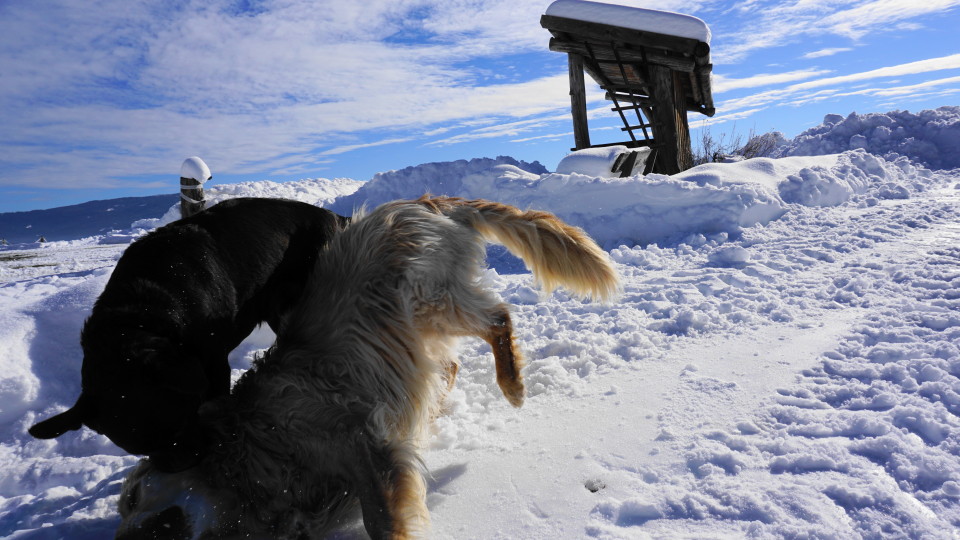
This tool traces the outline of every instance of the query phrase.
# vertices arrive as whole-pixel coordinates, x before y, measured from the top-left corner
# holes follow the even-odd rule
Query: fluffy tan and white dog
[[[508,306],[478,284],[485,258],[484,240],[499,242],[525,261],[545,291],[562,285],[581,297],[608,299],[618,291],[618,277],[608,257],[586,234],[545,212],[527,211],[489,201],[426,196],[417,200],[390,202],[358,217],[323,250],[303,298],[278,334],[277,343],[238,382],[231,395],[202,410],[209,441],[200,464],[180,473],[163,473],[144,460],[126,479],[119,502],[122,519],[117,538],[317,538],[344,521],[358,501],[366,530],[372,538],[410,538],[424,535],[430,523],[418,450],[431,420],[436,416],[459,366],[454,347],[459,336],[480,336],[492,346],[498,383],[507,400],[518,408],[523,402],[522,360],[514,345]]]

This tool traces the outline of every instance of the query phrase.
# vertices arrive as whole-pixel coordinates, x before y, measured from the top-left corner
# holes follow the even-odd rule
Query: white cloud
[[[811,69],[805,69],[775,74],[760,74],[745,78],[736,79],[714,74],[711,81],[711,85],[714,94],[718,94],[736,89],[751,88],[780,84],[809,78],[825,74],[830,72],[829,70]]]
[[[932,80],[916,84],[878,88],[869,87],[853,91],[845,91],[838,89],[820,92],[810,95],[793,103],[795,105],[803,105],[836,98],[854,96],[899,97],[905,97],[910,98],[919,96],[942,95],[949,95],[960,91],[956,88],[950,88],[942,90],[929,91],[943,86],[960,84],[960,76]]]
[[[319,155],[334,155],[349,152],[355,150],[379,146],[407,142],[413,140],[413,138],[408,137],[406,138],[398,138],[386,139],[370,143],[357,144],[353,145],[346,145],[337,147],[320,152]]]
[[[689,121],[691,131],[699,128],[722,124],[728,122],[735,121],[747,118],[766,109],[765,107],[757,107],[757,108],[742,110],[723,114],[719,114],[713,117],[707,117],[697,116],[696,121]]]
[[[832,56],[839,53],[853,50],[852,48],[846,47],[837,47],[835,48],[828,48],[822,49],[815,51],[809,52],[801,56],[806,59],[811,59]]]
[[[868,33],[890,27],[895,23],[920,16],[943,12],[960,5],[960,0],[876,0],[861,3],[854,7],[825,16],[819,22],[832,33],[856,39],[860,38]]]
[[[289,168],[289,155],[302,155],[349,140],[365,130],[448,129],[443,123],[541,114],[568,104],[565,75],[486,86],[473,84],[475,68],[468,63],[478,55],[538,51],[549,57],[545,45],[548,35],[539,25],[539,15],[549,2],[473,1],[454,4],[435,0],[380,0],[364,2],[322,2],[289,0],[258,13],[237,14],[227,1],[194,1],[174,7],[138,1],[97,0],[91,4],[46,2],[44,9],[12,4],[0,5],[1,67],[4,75],[0,104],[5,110],[6,133],[0,135],[6,170],[35,171],[29,174],[0,173],[0,184],[24,183],[72,163],[71,187],[105,184],[104,177],[156,173],[187,155],[218,156],[222,172],[253,166],[268,172],[272,164]],[[327,149],[327,155],[336,155],[367,143]],[[416,43],[392,40],[406,32],[417,33]],[[387,133],[386,141],[407,140]]]
[[[960,69],[960,53],[948,56],[928,59],[875,69],[863,72],[827,78],[795,84],[787,88],[787,90],[801,90],[823,86],[834,85],[885,77],[893,77],[953,69]]]
[[[726,101],[719,104],[718,109],[724,111],[752,108],[777,102],[794,103],[802,99],[807,100],[825,94],[835,95],[839,90],[821,90],[819,95],[815,89],[826,87],[837,87],[861,81],[867,81],[880,78],[905,76],[960,68],[960,53],[955,55],[912,62],[851,74],[825,78],[793,84],[786,87]]]
[[[748,29],[735,28],[729,33],[715,31],[720,43],[713,51],[714,61],[720,63],[731,63],[740,61],[753,51],[802,41],[811,37],[828,35],[841,36],[856,40],[872,33],[887,33],[906,24],[917,28],[918,24],[910,19],[949,11],[960,5],[960,0],[933,0],[927,1],[905,0],[793,0],[788,3],[772,0],[767,2],[755,2],[751,4],[749,13],[754,18]],[[724,20],[718,20],[717,24],[724,28]],[[726,34],[734,36],[728,39],[721,39]]]

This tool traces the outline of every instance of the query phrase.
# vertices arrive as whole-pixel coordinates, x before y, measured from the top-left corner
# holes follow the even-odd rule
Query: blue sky
[[[176,192],[181,161],[197,154],[210,166],[216,183],[269,179],[277,181],[343,177],[367,180],[377,172],[428,162],[501,155],[539,161],[552,170],[572,145],[565,55],[547,50],[549,35],[538,23],[550,0],[370,0],[366,1],[88,0],[4,0],[0,2],[0,212],[45,208],[97,199]],[[960,103],[960,0],[737,0],[616,1],[623,5],[687,13],[703,19],[711,28],[714,96],[718,111],[708,125],[713,134],[782,131],[788,138],[820,123],[824,115],[925,109]],[[617,141],[619,120],[594,87],[589,96],[593,141]],[[705,117],[690,115],[691,128],[703,130]]]

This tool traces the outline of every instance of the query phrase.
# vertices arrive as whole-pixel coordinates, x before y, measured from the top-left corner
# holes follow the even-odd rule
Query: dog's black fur
[[[321,248],[346,225],[349,219],[303,202],[275,199],[243,198],[224,201],[201,213],[157,229],[129,246],[119,261],[84,326],[80,340],[84,354],[81,395],[72,409],[30,427],[30,433],[37,438],[52,438],[85,425],[106,436],[129,453],[149,455],[172,471],[188,464],[191,448],[198,445],[195,420],[199,406],[205,401],[229,393],[230,371],[227,355],[262,321],[277,331],[283,317],[299,298]]]

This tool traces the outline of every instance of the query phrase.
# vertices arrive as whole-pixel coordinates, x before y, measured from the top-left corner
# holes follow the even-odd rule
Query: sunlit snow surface
[[[622,298],[608,306],[583,303],[558,292],[545,297],[532,287],[530,276],[496,255],[483,279],[512,306],[517,340],[526,355],[528,399],[522,410],[511,409],[496,386],[490,348],[480,340],[464,339],[461,348],[462,369],[425,452],[434,538],[955,538],[960,524],[960,171],[928,171],[905,157],[885,159],[859,150],[837,155],[754,160],[702,166],[673,177],[608,179],[552,174],[510,159],[431,165],[383,174],[367,184],[319,180],[214,187],[216,196],[281,195],[341,209],[424,193],[486,197],[521,206],[548,209],[586,230],[608,249],[625,282]],[[128,231],[68,242],[12,246],[0,255],[0,537],[91,539],[110,537],[119,520],[115,506],[122,476],[136,460],[87,429],[51,441],[32,440],[25,430],[35,419],[72,404],[79,390],[79,328],[127,243],[147,229],[173,218],[168,217],[146,219]],[[237,376],[273,337],[265,330],[257,332],[231,357]],[[342,538],[363,537],[359,522],[335,535]]]
[[[605,3],[580,0],[555,0],[544,12],[548,15],[645,31],[687,38],[709,43],[711,39],[710,29],[702,19],[688,15],[660,10],[639,8]]]

